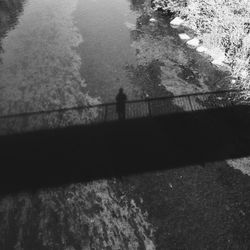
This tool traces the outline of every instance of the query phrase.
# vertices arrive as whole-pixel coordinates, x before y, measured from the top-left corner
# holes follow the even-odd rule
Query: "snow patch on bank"
[[[169,23],[174,26],[179,26],[183,24],[184,22],[184,20],[183,19],[179,17],[176,17]]]
[[[199,39],[195,38],[192,39],[187,42],[187,46],[188,45],[192,47],[198,47],[200,43]]]
[[[179,35],[180,39],[185,40],[187,40],[191,39],[190,36],[186,35],[188,34],[182,33],[180,34]]]
[[[188,40],[186,44],[190,47],[194,49],[196,48],[196,51],[210,56],[211,58],[211,63],[218,67],[222,70],[225,71],[229,71],[231,70],[229,66],[225,63],[228,63],[225,53],[222,49],[218,48],[208,48],[199,44],[201,43],[197,37],[193,37],[192,40],[187,34],[183,33],[182,33],[180,34],[179,35],[180,39],[184,40]],[[173,27],[184,26],[188,27],[186,24],[185,20],[179,17],[175,17],[170,23],[172,26]]]
[[[208,51],[208,49],[207,48],[203,46],[200,46],[196,48],[197,52],[204,53]]]

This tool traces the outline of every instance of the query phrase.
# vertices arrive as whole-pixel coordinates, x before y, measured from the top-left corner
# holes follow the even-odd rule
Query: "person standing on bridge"
[[[118,115],[118,119],[120,120],[124,120],[125,118],[125,107],[127,99],[127,97],[125,93],[123,92],[123,88],[120,88],[118,93],[116,97],[116,111]]]

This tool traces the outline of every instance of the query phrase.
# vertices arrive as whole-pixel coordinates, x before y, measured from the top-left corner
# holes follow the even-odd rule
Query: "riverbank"
[[[250,216],[248,212],[250,206],[249,193],[249,177],[232,166],[246,171],[249,167],[248,160],[244,161],[236,160],[209,162],[181,169],[146,173],[141,175],[137,175],[128,177],[123,177],[110,182],[114,190],[117,190],[117,195],[125,196],[134,201],[144,212],[148,214],[149,221],[152,225],[155,231],[153,241],[156,245],[156,249],[171,249],[175,250],[184,249],[247,249],[250,244],[248,240],[248,233],[250,225]],[[192,71],[202,62],[203,68],[211,78],[207,80],[205,84],[206,88],[210,90],[221,89],[226,89],[230,87],[230,78],[226,80],[230,74],[220,71],[217,67],[212,65],[209,59],[184,45],[186,50],[181,56],[181,62],[185,62],[185,57],[183,55],[188,55],[194,59],[187,69],[186,75],[184,70],[178,76],[178,80],[173,81],[173,86],[170,85],[170,81],[167,77],[161,84],[172,93],[181,93],[177,91],[194,91],[195,82],[198,89],[202,85],[195,79]],[[169,18],[156,12],[153,17],[157,22],[152,30],[155,33],[159,32],[158,26],[163,27],[158,18],[166,19],[165,28],[169,26]],[[155,43],[146,41],[149,44],[144,45],[144,50],[148,49],[153,47],[152,51],[156,53],[161,60],[164,53],[164,47],[157,44],[158,50],[155,49]],[[178,37],[178,33],[186,33],[190,34],[190,30],[184,27],[180,27],[176,30],[171,30],[171,35],[174,34],[176,43],[183,46],[184,42]],[[167,74],[169,71],[169,64],[163,62],[161,67]],[[180,76],[189,80],[184,82],[179,80]],[[199,75],[202,70],[199,70],[195,76]],[[226,81],[220,81],[223,77]],[[163,68],[167,65],[166,70]],[[136,47],[140,49],[140,45]],[[208,145],[200,145],[204,147]]]
[[[249,44],[249,31],[249,18],[250,6],[248,2],[240,2],[228,1],[226,4],[220,1],[211,4],[209,1],[180,1],[180,2],[173,0],[154,0],[154,9],[160,9],[168,13],[175,13],[176,18],[172,23],[177,26],[183,26],[188,27],[195,32],[197,42],[201,42],[206,51],[206,53],[214,57],[213,64],[220,66],[227,65],[233,77],[239,81],[230,82],[232,86],[240,88],[248,88],[249,80],[249,53],[250,49]]]

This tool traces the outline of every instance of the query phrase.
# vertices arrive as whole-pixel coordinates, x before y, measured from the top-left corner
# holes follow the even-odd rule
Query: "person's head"
[[[119,91],[119,93],[123,93],[123,88],[120,88]]]

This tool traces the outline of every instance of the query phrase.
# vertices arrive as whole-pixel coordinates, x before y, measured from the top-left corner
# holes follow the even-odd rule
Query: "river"
[[[153,97],[197,92],[217,89],[213,83],[225,75],[215,67],[205,58],[186,46],[178,37],[179,31],[172,28],[169,24],[169,19],[156,13],[148,13],[148,5],[144,1],[120,0],[71,0],[47,0],[43,1],[35,0],[25,0],[19,12],[15,10],[20,3],[9,12],[15,12],[15,21],[1,24],[6,30],[1,38],[0,91],[0,114],[4,115],[35,111],[55,109],[104,102],[113,102],[120,86],[124,88],[129,100],[142,98],[146,96]],[[34,121],[16,123],[16,127],[24,124],[33,124]],[[152,16],[158,21],[154,24],[149,21]],[[87,118],[91,119],[97,115],[90,113]],[[10,128],[10,122],[5,127],[5,131]],[[56,126],[54,122],[48,121],[48,127],[51,123]],[[76,119],[70,116],[66,119]]]
[[[216,85],[216,82],[227,74],[214,66],[204,57],[188,47],[177,35],[184,30],[170,28],[169,19],[158,13],[149,13],[143,0],[15,0],[9,1],[3,0],[0,5],[0,114],[4,115],[112,101],[120,87],[123,87],[129,99],[144,98],[146,94],[151,97],[189,93],[212,90],[225,87]],[[167,171],[146,174],[125,178],[74,184],[58,188],[42,190],[32,193],[23,193],[0,198],[0,249],[53,249],[57,250],[104,249],[144,249],[148,250],[161,249],[220,249],[224,248],[243,249],[241,243],[248,239],[249,225],[249,183],[248,178],[229,168],[225,161]],[[5,127],[0,129],[5,132],[21,130],[25,127],[34,128],[33,120],[29,123],[7,123]],[[78,120],[71,113],[64,120]],[[97,114],[87,113],[91,120]],[[149,21],[152,16],[158,21],[153,23]],[[56,125],[50,119],[47,125]]]

